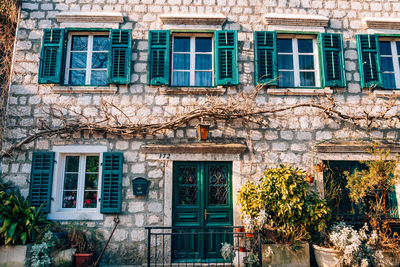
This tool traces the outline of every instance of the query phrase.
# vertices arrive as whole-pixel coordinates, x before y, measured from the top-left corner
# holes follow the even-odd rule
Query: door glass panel
[[[197,204],[197,180],[196,169],[195,167],[185,166],[180,166],[178,172],[178,204],[181,205],[193,205]]]
[[[216,205],[227,204],[228,182],[228,170],[226,166],[210,166],[209,169],[209,204],[212,205]]]

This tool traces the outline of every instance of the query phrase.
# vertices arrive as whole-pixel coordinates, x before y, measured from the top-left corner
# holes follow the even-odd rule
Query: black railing
[[[147,242],[147,266],[251,266],[251,265],[245,263],[247,259],[252,256],[257,258],[259,263],[252,266],[261,266],[262,261],[261,242],[261,237],[260,233],[252,233],[240,231],[241,226],[215,226],[211,227],[146,227],[148,237]],[[224,243],[228,243],[235,253],[233,258],[224,259],[221,254],[221,249]]]

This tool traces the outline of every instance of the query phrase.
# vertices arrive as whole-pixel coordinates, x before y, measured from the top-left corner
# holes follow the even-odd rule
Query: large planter
[[[315,257],[317,263],[319,267],[339,267],[341,266],[340,261],[340,257],[342,257],[344,253],[330,248],[321,247],[316,245],[313,245]]]
[[[400,266],[400,253],[394,253],[394,252],[390,250],[386,250],[382,252],[384,257],[384,263],[378,264],[374,262],[373,265],[373,266],[380,267],[396,267]]]
[[[10,247],[2,246],[0,248],[0,266],[3,267],[24,267],[25,261],[28,257],[27,253],[29,253],[29,246],[27,245],[19,245],[15,246],[8,246]]]
[[[295,251],[292,249],[290,245],[284,244],[262,244],[262,266],[269,267],[310,267],[310,262],[309,245],[310,244],[306,243],[301,246],[301,248]],[[273,254],[269,255],[269,250],[272,250]]]

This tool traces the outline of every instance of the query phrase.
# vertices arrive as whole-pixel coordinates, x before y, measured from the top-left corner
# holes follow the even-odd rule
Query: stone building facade
[[[139,120],[171,117],[203,102],[211,95],[218,95],[223,102],[243,92],[250,92],[258,79],[255,75],[254,31],[276,31],[279,39],[293,40],[292,44],[301,55],[299,40],[307,34],[313,42],[314,81],[309,87],[276,85],[264,87],[256,97],[257,105],[281,106],[305,103],[321,96],[333,95],[343,104],[360,105],[366,95],[361,83],[367,84],[368,74],[360,75],[356,34],[387,34],[387,41],[395,47],[400,39],[400,1],[349,0],[151,0],[45,0],[23,0],[17,34],[16,51],[5,133],[4,148],[23,138],[43,123],[56,128],[61,122],[45,114],[46,106],[68,104],[89,116],[98,114],[104,98],[118,106],[132,106],[132,116]],[[114,215],[99,212],[100,203],[95,196],[94,212],[85,214],[85,203],[78,208],[77,204],[56,203],[58,192],[65,198],[80,200],[94,194],[83,185],[85,165],[92,159],[97,165],[104,160],[102,152],[123,152],[120,222],[103,260],[103,264],[142,264],[146,263],[147,226],[172,226],[176,214],[174,193],[174,176],[181,163],[193,162],[201,169],[210,162],[225,162],[231,172],[231,224],[240,224],[235,196],[240,184],[249,179],[260,177],[263,169],[282,163],[289,163],[314,172],[314,165],[324,160],[363,160],[369,156],[355,144],[335,145],[328,142],[325,147],[315,149],[316,145],[325,141],[346,140],[357,138],[389,139],[396,143],[399,137],[397,128],[375,129],[368,133],[357,131],[345,123],[327,120],[305,108],[293,110],[290,115],[272,122],[267,126],[253,126],[248,129],[240,122],[211,122],[209,140],[198,142],[195,125],[200,121],[195,120],[177,129],[153,135],[124,138],[111,135],[84,132],[67,139],[55,136],[37,139],[9,157],[2,159],[1,171],[5,179],[14,181],[25,195],[29,194],[34,152],[54,152],[55,160],[49,218],[62,221],[70,219],[80,220],[90,227],[98,228],[107,236],[112,231]],[[108,29],[128,29],[131,39],[131,73],[127,84],[95,86],[84,86],[79,72],[72,74],[74,67],[69,65],[69,74],[77,79],[77,85],[65,85],[64,77],[56,84],[39,82],[39,68],[43,46],[42,40],[45,29],[70,29],[69,33],[88,36],[92,54],[96,53],[96,34],[91,35],[91,29],[96,29],[98,33],[108,36]],[[223,30],[236,31],[238,41],[237,78],[238,84],[217,85],[215,70],[211,69],[211,86],[171,86],[176,80],[170,79],[169,85],[149,85],[149,38],[150,30],[171,30],[171,40],[185,42],[194,36],[215,41],[215,32]],[[341,63],[345,84],[329,86],[321,79],[324,66],[319,64],[321,54],[317,37],[321,33],[340,33],[343,40],[343,59]],[[148,194],[144,197],[135,196],[132,191],[132,179],[136,177],[144,177],[150,181]],[[399,95],[397,90],[377,88],[374,92],[378,102],[391,95]],[[69,174],[80,183],[79,188],[63,186],[62,178]],[[396,84],[396,79],[388,78],[392,72],[396,75],[400,75],[398,66],[382,77]],[[317,179],[312,186],[322,189],[322,173],[314,173]],[[73,45],[82,45],[80,40],[62,52],[71,58],[74,51]],[[298,70],[295,78],[288,78],[287,83],[303,82]],[[171,53],[179,54],[179,46],[168,48]],[[71,217],[62,210],[69,207],[75,215]],[[72,165],[70,171],[63,165],[66,160]],[[86,64],[86,60],[78,59],[75,65]],[[95,169],[90,175],[99,176],[99,170]],[[96,179],[98,193],[101,178]],[[302,62],[297,57],[297,71]],[[211,47],[211,58],[217,48]],[[289,60],[282,57],[280,65]],[[285,55],[295,58],[292,51]],[[170,65],[171,76],[176,74]],[[68,40],[73,39],[72,35],[65,35]],[[65,73],[65,60],[61,69]],[[177,59],[176,64],[185,64]],[[285,68],[279,73],[284,76]],[[195,57],[192,50],[191,61]]]

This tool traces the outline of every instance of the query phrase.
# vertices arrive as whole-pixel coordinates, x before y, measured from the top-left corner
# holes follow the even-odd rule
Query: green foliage
[[[41,208],[32,207],[27,199],[22,196],[8,184],[4,183],[0,181],[0,207],[0,244],[11,245],[27,244],[33,242],[38,234],[45,225],[49,223],[46,219],[46,215],[40,212]]]
[[[396,174],[395,169],[399,161],[390,159],[390,150],[379,149],[376,144],[369,152],[372,155],[373,159],[369,161],[360,161],[368,167],[364,170],[355,170],[353,174],[345,173],[347,181],[347,187],[350,191],[349,198],[357,204],[361,203],[367,208],[366,212],[370,217],[377,218],[383,218],[389,214],[389,204],[387,198],[389,192],[390,192],[394,185],[400,182],[400,176]]]
[[[53,261],[51,254],[54,248],[56,243],[52,233],[51,231],[47,231],[44,235],[43,237],[38,244],[33,245],[31,251],[31,257],[30,259],[31,267],[42,267],[51,266]]]
[[[264,177],[260,179],[260,183],[249,182],[245,183],[240,189],[238,193],[238,203],[240,207],[242,218],[248,215],[254,219],[263,209],[267,215],[267,221],[268,227],[276,231],[278,235],[277,240],[286,243],[294,243],[299,240],[310,239],[310,232],[317,232],[322,230],[326,225],[326,221],[329,217],[330,211],[325,202],[316,193],[309,191],[309,186],[305,180],[305,172],[297,168],[293,168],[288,165],[281,165],[280,167],[267,169],[264,173]]]

